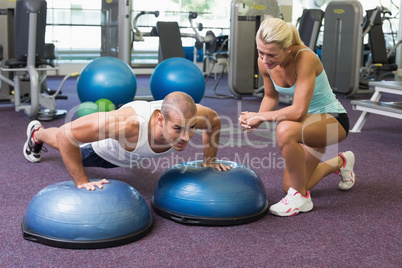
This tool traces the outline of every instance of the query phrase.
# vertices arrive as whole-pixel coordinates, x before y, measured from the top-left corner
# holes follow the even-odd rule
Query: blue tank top
[[[325,70],[324,70],[316,77],[315,82],[314,92],[308,110],[308,114],[319,113],[319,114],[326,113],[346,113],[346,111],[342,105],[337,99],[330,86]],[[282,94],[291,96],[293,98],[297,82],[297,76],[294,69],[296,80],[295,84],[291,87],[281,87],[277,85],[274,81],[270,75],[271,81],[272,81],[276,91]],[[298,51],[295,57],[294,63],[295,62],[300,51],[307,50],[310,49],[306,48]]]

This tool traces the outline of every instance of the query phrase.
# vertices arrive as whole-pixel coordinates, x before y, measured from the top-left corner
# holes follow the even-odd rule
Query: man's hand
[[[201,166],[204,167],[214,167],[216,170],[221,171],[227,171],[231,170],[232,166],[226,165],[222,163],[202,163]]]
[[[102,184],[107,184],[110,182],[105,179],[103,179],[99,181],[94,181],[86,183],[81,184],[76,187],[80,189],[86,188],[88,190],[93,190],[97,189],[94,187],[96,186],[100,189],[104,188]]]

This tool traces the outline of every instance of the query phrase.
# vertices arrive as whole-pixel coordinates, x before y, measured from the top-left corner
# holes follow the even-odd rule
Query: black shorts
[[[112,168],[119,167],[105,160],[95,153],[91,144],[87,144],[87,145],[81,147],[82,161],[84,167],[97,167],[108,168]]]
[[[342,113],[338,114],[330,113],[330,115],[334,116],[340,124],[344,129],[346,133],[346,135],[348,135],[350,127],[349,118],[347,114],[348,113]]]

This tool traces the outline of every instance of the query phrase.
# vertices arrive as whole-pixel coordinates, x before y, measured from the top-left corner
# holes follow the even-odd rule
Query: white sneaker
[[[340,181],[338,185],[339,189],[342,190],[348,190],[354,185],[355,181],[355,174],[353,170],[353,169],[355,162],[355,157],[353,153],[354,152],[348,151],[343,153],[339,153],[339,155],[344,161],[344,163],[339,172],[335,172],[340,176]]]
[[[309,191],[307,191],[307,196],[305,197],[303,196],[293,188],[289,188],[287,195],[279,202],[275,204],[270,207],[270,213],[279,216],[292,216],[296,215],[300,212],[307,212],[313,209],[313,204],[311,200],[311,196]]]
[[[27,140],[24,145],[23,149],[23,153],[26,159],[31,162],[34,163],[39,162],[41,159],[41,150],[44,149],[43,144],[36,143],[33,138],[33,133],[43,126],[41,124],[39,121],[35,120],[30,122],[27,128],[26,135],[27,133]]]

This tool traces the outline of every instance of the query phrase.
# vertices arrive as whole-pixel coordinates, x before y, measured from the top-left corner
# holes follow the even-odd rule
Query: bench
[[[363,111],[359,118],[350,132],[355,133],[361,132],[362,128],[366,122],[367,118],[370,113],[391,117],[395,118],[402,119],[402,102],[380,102],[383,93],[387,93],[399,95],[402,95],[402,81],[383,81],[379,82],[370,82],[370,86],[374,86],[375,91],[373,96],[368,100],[351,101],[354,110]]]

